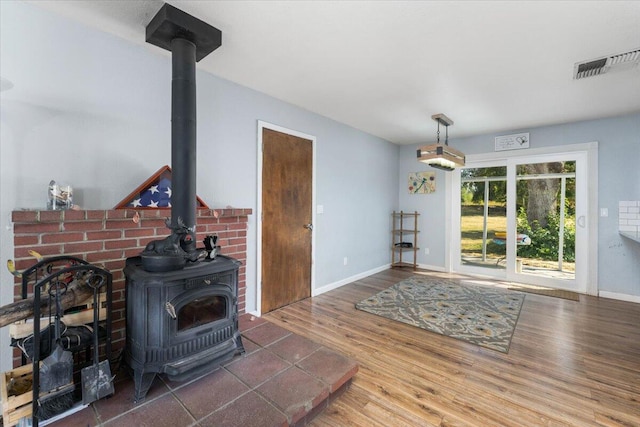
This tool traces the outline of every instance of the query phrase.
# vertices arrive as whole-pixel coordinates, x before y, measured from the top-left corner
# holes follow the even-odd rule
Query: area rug
[[[511,290],[535,294],[559,298],[575,301],[579,301],[579,294],[575,292],[571,291],[550,288],[525,285],[514,285],[507,288]]]
[[[488,286],[479,286],[462,283],[457,280],[415,276],[404,280],[356,304],[357,309],[443,335],[465,341],[504,353],[508,353],[511,340],[525,296],[525,294]]]

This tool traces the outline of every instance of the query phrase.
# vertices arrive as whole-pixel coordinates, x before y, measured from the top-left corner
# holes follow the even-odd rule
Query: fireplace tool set
[[[15,276],[21,277],[21,293],[22,299],[0,308],[1,327],[10,323],[11,345],[22,350],[22,366],[1,375],[4,426],[11,426],[30,416],[32,425],[37,427],[40,421],[48,419],[68,410],[79,402],[81,393],[83,405],[113,394],[114,390],[109,363],[111,348],[111,319],[112,275],[108,271],[71,256],[59,256],[39,260],[36,264],[22,272],[16,272],[11,262],[7,263]],[[104,343],[105,359],[100,363],[99,356],[100,340]],[[83,349],[87,353],[83,361],[79,354]],[[33,322],[12,323],[33,318]],[[92,346],[94,354],[89,358],[89,350]],[[82,387],[76,387],[81,381]]]

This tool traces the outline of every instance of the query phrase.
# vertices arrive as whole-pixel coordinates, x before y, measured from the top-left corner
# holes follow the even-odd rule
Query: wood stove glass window
[[[210,296],[206,296],[194,299],[182,307],[179,312],[177,317],[178,323],[178,331],[186,330],[223,319],[227,319],[227,305],[225,296],[215,295]]]

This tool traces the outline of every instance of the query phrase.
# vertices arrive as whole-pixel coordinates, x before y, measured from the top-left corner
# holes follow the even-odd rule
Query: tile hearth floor
[[[127,374],[118,374],[114,383],[115,393],[112,397],[98,401],[78,412],[48,425],[56,427],[95,426],[115,427],[144,426],[160,427],[169,426],[240,426],[244,427],[299,426],[304,425],[325,408],[347,388],[358,369],[356,362],[329,349],[260,318],[246,314],[240,316],[240,328],[246,353],[233,359],[217,370],[189,382],[173,382],[162,376],[156,377],[143,403],[139,405],[133,403],[134,383]]]

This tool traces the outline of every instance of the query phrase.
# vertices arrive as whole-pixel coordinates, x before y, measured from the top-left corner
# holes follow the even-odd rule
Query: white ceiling
[[[436,123],[429,116],[443,112],[456,122],[449,130],[451,137],[522,130],[536,126],[577,121],[640,111],[640,67],[581,80],[573,80],[574,63],[640,48],[640,1],[186,1],[170,0],[172,5],[222,30],[223,45],[199,63],[198,68],[399,144],[421,143],[435,138]],[[145,43],[145,27],[164,2],[155,0],[107,1],[55,1],[32,1],[32,3],[159,52],[160,48]]]

